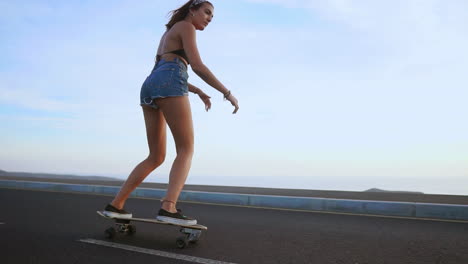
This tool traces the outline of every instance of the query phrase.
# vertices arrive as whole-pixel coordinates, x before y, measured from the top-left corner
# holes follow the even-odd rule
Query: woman
[[[172,17],[166,26],[167,30],[161,38],[157,52],[156,63],[151,73],[142,85],[140,96],[140,101],[143,111],[149,148],[149,155],[146,159],[136,166],[112,202],[106,206],[104,213],[110,216],[131,218],[132,214],[127,212],[123,209],[125,202],[133,190],[154,170],[163,163],[166,153],[166,122],[170,129],[175,141],[177,156],[173,163],[169,177],[169,183],[166,195],[162,200],[161,208],[156,218],[161,221],[177,224],[192,225],[197,224],[196,220],[183,215],[175,206],[186,180],[191,164],[194,148],[194,137],[191,110],[188,95],[188,91],[198,94],[208,111],[211,106],[210,97],[200,89],[188,83],[187,65],[191,65],[192,70],[208,84],[223,94],[225,100],[229,101],[235,108],[233,114],[237,112],[239,108],[237,99],[231,93],[213,74],[203,63],[198,52],[196,41],[196,30],[204,30],[212,20],[214,11],[213,4],[205,0],[191,0],[177,10],[172,11]]]

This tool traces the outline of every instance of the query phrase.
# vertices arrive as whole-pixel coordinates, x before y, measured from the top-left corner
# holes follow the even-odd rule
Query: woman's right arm
[[[225,99],[229,100],[231,104],[235,107],[233,114],[237,113],[239,108],[237,99],[231,93],[214,75],[203,63],[199,54],[196,42],[196,30],[192,23],[185,22],[180,24],[181,28],[181,36],[183,44],[183,47],[186,53],[193,71],[204,81],[211,86],[223,94]]]
[[[201,79],[214,88],[223,94],[227,94],[229,91],[214,75],[203,63],[199,54],[196,42],[196,34],[195,27],[191,23],[186,22],[180,23],[181,29],[181,35],[183,46],[189,60],[192,69]]]

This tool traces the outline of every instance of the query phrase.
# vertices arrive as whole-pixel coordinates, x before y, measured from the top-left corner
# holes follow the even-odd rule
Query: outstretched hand
[[[201,90],[199,90],[198,94],[200,98],[203,102],[205,105],[205,110],[207,111],[211,109],[211,103],[210,99],[211,97],[206,94]]]
[[[226,98],[235,108],[233,112],[233,114],[236,114],[239,108],[238,104],[238,100],[231,94]]]

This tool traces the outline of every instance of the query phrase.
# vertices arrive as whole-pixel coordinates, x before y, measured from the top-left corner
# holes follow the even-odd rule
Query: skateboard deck
[[[160,221],[156,219],[138,218],[125,218],[111,217],[106,215],[101,211],[97,211],[98,214],[106,218],[111,219],[127,221],[133,221],[140,222],[153,223],[157,224],[170,225],[188,228],[200,230],[207,230],[207,227],[202,225],[196,224],[198,225],[181,225]]]
[[[156,219],[138,218],[125,218],[113,217],[105,215],[103,211],[97,211],[97,214],[105,218],[114,220],[117,228],[111,227],[105,230],[105,234],[107,238],[113,238],[117,232],[124,233],[128,235],[133,235],[136,231],[136,227],[131,224],[132,221],[166,225],[170,225],[180,227],[180,232],[184,235],[176,239],[176,244],[178,248],[183,248],[189,243],[197,243],[201,235],[202,230],[207,230],[207,227],[199,224],[195,225],[181,225],[160,221]]]

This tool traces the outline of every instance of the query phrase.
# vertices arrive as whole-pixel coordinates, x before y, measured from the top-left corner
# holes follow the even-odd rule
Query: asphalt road
[[[182,203],[178,206],[183,209],[185,214],[196,217],[199,222],[209,228],[202,236],[198,244],[181,250],[175,247],[175,240],[179,233],[176,227],[143,223],[136,223],[137,233],[133,236],[117,236],[113,241],[115,245],[130,246],[137,248],[188,256],[192,256],[211,260],[238,263],[330,263],[338,264],[389,263],[448,263],[459,264],[468,263],[468,223],[431,221],[289,211],[186,203]],[[102,232],[113,223],[97,215],[94,211],[101,210],[112,198],[107,196],[0,189],[0,253],[2,263],[191,263],[186,261],[82,242],[80,240],[92,239],[109,243]],[[159,207],[159,201],[133,198],[128,200],[126,208],[139,217],[154,217]]]

